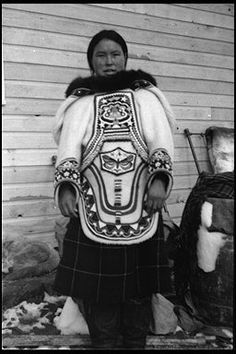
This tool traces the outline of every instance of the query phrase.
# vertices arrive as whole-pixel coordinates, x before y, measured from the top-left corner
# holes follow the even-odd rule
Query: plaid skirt
[[[61,294],[85,300],[92,303],[120,303],[125,301],[130,298],[138,296],[146,296],[156,293],[160,293],[165,296],[172,293],[171,272],[169,266],[166,247],[164,240],[163,225],[162,217],[160,213],[157,231],[152,238],[139,244],[133,245],[110,245],[98,243],[87,238],[83,232],[79,218],[72,218],[68,224],[63,246],[63,254],[58,267],[54,285],[55,290]]]

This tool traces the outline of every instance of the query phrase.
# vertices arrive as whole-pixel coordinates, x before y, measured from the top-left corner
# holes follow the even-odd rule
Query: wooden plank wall
[[[197,172],[193,157],[183,130],[187,128],[196,133],[204,132],[206,128],[212,125],[233,127],[233,56],[234,4],[187,4],[36,4],[10,4],[3,4],[3,45],[6,103],[3,107],[3,227],[5,231],[38,238],[54,244],[54,229],[55,219],[60,215],[59,210],[54,208],[53,195],[53,167],[50,159],[56,152],[56,147],[50,132],[56,110],[63,99],[65,90],[69,82],[76,76],[89,74],[86,58],[86,51],[90,38],[97,32],[105,28],[116,29],[127,40],[129,51],[128,69],[140,69],[150,72],[156,78],[160,88],[167,96],[174,109],[180,129],[175,138],[174,187],[168,202],[170,212],[173,219],[179,223],[186,200],[197,179]],[[205,170],[209,169],[206,149],[202,136],[193,136],[193,141],[201,168]]]

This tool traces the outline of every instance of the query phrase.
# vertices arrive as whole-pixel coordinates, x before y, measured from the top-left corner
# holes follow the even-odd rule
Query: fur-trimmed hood
[[[109,77],[93,76],[82,78],[83,77],[78,77],[71,82],[68,87],[65,93],[66,97],[70,96],[74,90],[79,89],[86,89],[90,91],[90,93],[109,92],[129,88],[134,89],[134,83],[140,80],[144,82],[144,85],[153,84],[151,85],[157,86],[155,78],[151,75],[141,70],[130,70],[128,71],[121,71]]]

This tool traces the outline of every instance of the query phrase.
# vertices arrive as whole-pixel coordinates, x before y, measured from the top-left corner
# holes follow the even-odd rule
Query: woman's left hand
[[[152,182],[147,194],[146,209],[148,214],[153,214],[153,213],[158,211],[160,212],[163,206],[166,199],[166,194],[165,183],[163,180],[159,179],[154,179],[154,181]]]

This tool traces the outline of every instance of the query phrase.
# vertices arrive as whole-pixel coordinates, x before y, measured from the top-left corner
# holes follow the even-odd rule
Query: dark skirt
[[[139,244],[133,245],[110,245],[98,243],[87,238],[83,232],[79,218],[72,218],[68,224],[63,246],[63,255],[58,267],[54,286],[56,291],[64,295],[78,298],[86,300],[92,303],[119,303],[136,296],[146,296],[156,293],[160,293],[165,296],[171,293],[172,289],[170,271],[164,239],[162,218],[160,214],[158,229],[152,238]]]

